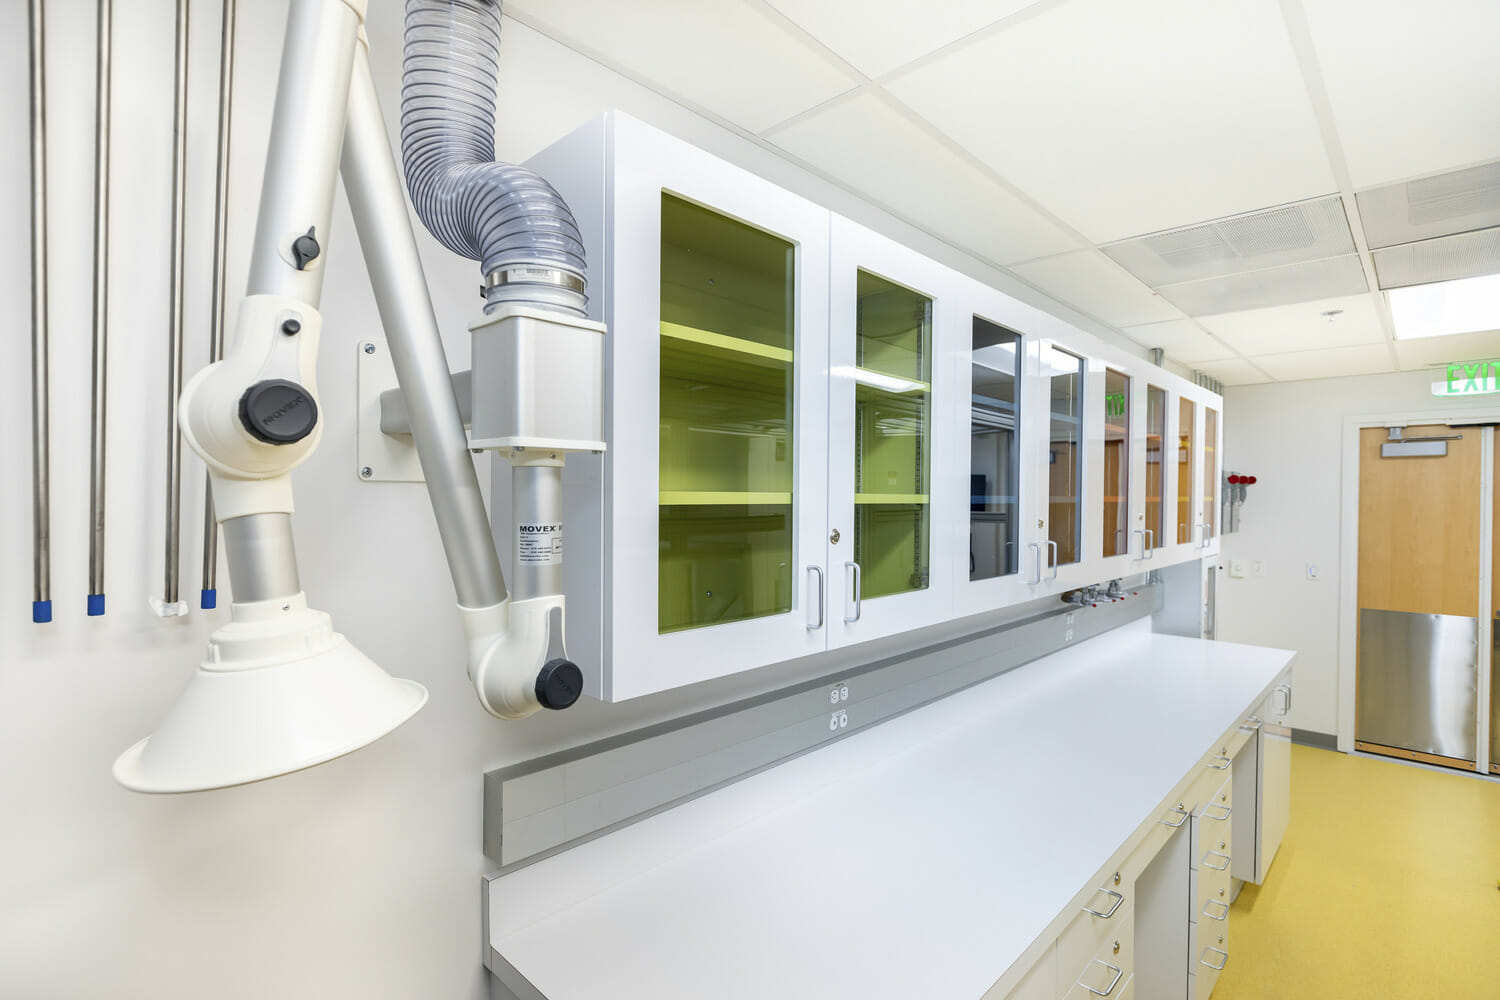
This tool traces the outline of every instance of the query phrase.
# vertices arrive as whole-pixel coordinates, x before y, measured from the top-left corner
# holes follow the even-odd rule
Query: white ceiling
[[[1500,332],[1396,343],[1359,216],[1354,192],[1500,160],[1500,77],[1493,52],[1500,35],[1500,0],[1236,0],[931,0],[919,5],[883,0],[508,0],[507,13],[637,81],[787,156],[906,220],[1148,347],[1231,384],[1415,369],[1465,356],[1500,355]],[[1368,281],[1331,281],[1316,301],[1189,318],[1096,246],[1329,195],[1342,200],[1357,254]],[[1310,282],[1298,294],[1319,294]]]

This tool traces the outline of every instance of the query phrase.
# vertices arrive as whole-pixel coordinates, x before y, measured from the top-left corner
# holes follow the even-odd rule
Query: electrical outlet
[[[1253,578],[1264,578],[1266,575],[1266,563],[1261,560],[1253,560],[1251,566],[1251,570]]]
[[[1315,581],[1319,579],[1319,566],[1315,563],[1306,563],[1306,578],[1310,581]]]

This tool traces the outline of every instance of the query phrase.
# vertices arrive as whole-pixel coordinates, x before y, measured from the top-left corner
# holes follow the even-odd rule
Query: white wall
[[[1225,391],[1224,469],[1259,477],[1242,509],[1241,531],[1223,536],[1220,563],[1227,567],[1229,559],[1265,562],[1264,578],[1231,579],[1225,571],[1218,577],[1218,639],[1295,649],[1293,727],[1330,735],[1337,734],[1341,528],[1344,506],[1358,501],[1342,495],[1343,438],[1346,418],[1429,412],[1437,423],[1447,417],[1500,407],[1497,396],[1435,399],[1430,392],[1434,371],[1413,372],[1231,387]],[[1318,580],[1307,579],[1308,563],[1318,566]],[[1499,334],[1490,350],[1500,351]]]
[[[172,43],[171,0],[116,2],[113,257],[110,305],[107,616],[86,619],[89,367],[94,3],[48,0],[52,313],[54,625],[31,625],[29,418],[25,3],[0,4],[0,143],[0,302],[6,303],[7,362],[0,373],[0,735],[0,996],[22,998],[346,998],[485,997],[479,921],[481,773],[488,769],[784,683],[784,669],[609,708],[586,702],[567,712],[505,725],[484,715],[468,685],[452,593],[425,495],[419,486],[361,483],[354,474],[354,344],[380,331],[348,212],[340,196],[329,241],[319,382],[327,426],[320,452],[295,474],[300,565],[311,602],[392,673],[425,683],[432,699],[411,723],[372,747],[320,768],[255,786],[182,797],[142,797],[121,790],[109,776],[114,755],[150,731],[185,681],[223,611],[161,621],[146,608],[162,574]],[[1010,290],[1019,286],[764,151],[514,22],[505,24],[500,155],[520,160],[605,109],[620,107]],[[286,5],[241,3],[229,285],[242,290]],[[206,362],[219,3],[194,2],[189,202],[187,371]],[[467,366],[466,322],[477,312],[477,269],[419,235],[453,366]],[[399,99],[401,3],[372,3],[369,30],[378,84],[394,134]],[[203,469],[191,456],[184,471],[183,594],[196,606]]]

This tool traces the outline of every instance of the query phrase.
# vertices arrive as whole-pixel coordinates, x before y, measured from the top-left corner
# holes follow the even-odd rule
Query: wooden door
[[[1489,632],[1479,626],[1482,429],[1426,425],[1404,427],[1405,439],[1449,437],[1444,455],[1383,457],[1382,446],[1392,441],[1385,427],[1361,430],[1360,455],[1356,747],[1373,752],[1472,769],[1476,757],[1478,636]]]

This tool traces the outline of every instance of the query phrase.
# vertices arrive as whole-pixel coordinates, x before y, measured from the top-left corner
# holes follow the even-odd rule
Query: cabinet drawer
[[[1105,938],[1093,954],[1074,965],[1062,965],[1062,954],[1059,950],[1059,973],[1068,987],[1063,1000],[1097,1000],[1101,997],[1119,1000],[1133,975],[1133,922],[1127,921],[1119,930],[1118,934]]]
[[[1006,995],[1005,1000],[1055,1000],[1060,991],[1056,981],[1056,947],[1049,946],[1043,955],[1036,962],[1022,980]]]
[[[1205,1000],[1210,995],[1229,956],[1229,947],[1227,941],[1227,922],[1221,923],[1205,921],[1213,926],[1207,927],[1202,924],[1193,925],[1190,932],[1190,952],[1191,974],[1194,981],[1189,993],[1196,1000]]]
[[[1221,926],[1227,922],[1232,878],[1229,870],[1216,871],[1211,868],[1204,868],[1196,873],[1195,901],[1192,920],[1206,927]]]

